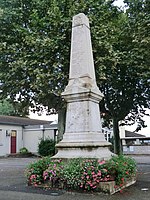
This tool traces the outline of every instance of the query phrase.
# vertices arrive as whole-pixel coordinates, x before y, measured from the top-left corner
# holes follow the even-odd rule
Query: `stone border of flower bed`
[[[115,181],[100,182],[97,188],[100,190],[97,192],[96,193],[102,192],[105,193],[112,195],[136,183],[136,177],[132,177],[134,178],[128,180],[123,184],[121,185],[123,186],[117,186]],[[48,184],[44,184],[33,186],[30,187],[38,188],[59,190],[64,190],[68,192],[70,192],[70,190],[66,190],[63,188],[65,188],[63,184],[63,183],[58,187],[54,187],[53,188],[52,183],[49,182]],[[71,190],[71,192],[79,192],[75,190],[76,191],[72,190],[74,191]]]
[[[136,183],[136,179],[134,176],[133,178],[126,181],[126,183],[121,186],[116,186],[116,185],[115,181],[104,182],[100,182],[99,185],[99,189],[104,192],[107,193],[111,194],[111,195],[122,190],[123,189],[132,185]]]

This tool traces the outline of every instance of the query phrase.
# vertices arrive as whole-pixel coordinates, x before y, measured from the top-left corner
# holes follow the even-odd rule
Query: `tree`
[[[5,115],[14,116],[27,117],[29,114],[29,107],[25,107],[19,102],[15,102],[11,103],[9,99],[3,99],[5,100],[0,100],[0,115]]]
[[[71,23],[73,15],[83,12],[89,16],[91,23],[96,22],[96,30],[99,30],[99,26],[101,26],[101,32],[99,37],[103,37],[107,28],[107,23],[112,17],[117,18],[119,13],[116,8],[114,8],[110,2],[105,3],[105,0],[97,1],[75,1],[73,5],[69,0],[62,1],[34,0],[29,1],[21,0],[23,1],[15,0],[11,1],[1,0],[1,34],[1,57],[2,57],[0,65],[1,69],[0,79],[2,82],[1,88],[2,92],[1,95],[3,99],[9,95],[12,101],[16,100],[16,93],[17,95],[18,101],[24,102],[24,105],[29,105],[32,107],[36,106],[36,110],[41,109],[38,104],[41,104],[48,107],[49,113],[53,107],[52,112],[61,112],[64,105],[60,95],[67,84],[69,65],[71,33]],[[91,28],[93,30],[93,24]]]
[[[121,145],[119,141],[119,129],[118,125],[120,120],[124,120],[125,118],[124,124],[133,124],[136,120],[138,123],[137,131],[138,130],[145,126],[142,117],[145,113],[145,108],[150,108],[149,99],[150,101],[149,76],[150,72],[149,65],[150,49],[149,51],[150,41],[149,32],[150,34],[149,23],[150,18],[149,11],[150,5],[149,1],[138,1],[134,0],[132,1],[127,1],[129,6],[125,15],[124,13],[120,19],[120,22],[118,34],[116,35],[113,43],[109,43],[111,46],[110,53],[114,59],[112,59],[110,65],[104,65],[104,67],[99,69],[101,70],[99,76],[103,78],[99,83],[99,87],[100,87],[105,96],[102,103],[103,103],[102,109],[108,119],[110,118],[113,119],[113,123],[115,148],[115,152],[118,153],[120,152]]]
[[[132,35],[132,40],[130,54],[130,62],[127,63],[131,66],[134,67],[137,75],[138,82],[136,86],[137,94],[137,98],[136,96],[137,101],[134,104],[134,112],[129,116],[128,120],[133,118],[133,114],[138,117],[137,118],[138,124],[137,130],[140,130],[143,125],[144,127],[144,121],[140,119],[145,113],[144,108],[150,108],[149,99],[150,101],[150,90],[149,86],[150,68],[149,69],[150,63],[150,59],[149,61],[150,53],[150,48],[149,50],[150,42],[150,2],[147,0],[130,0],[132,1],[125,0],[126,5],[127,4],[128,8],[126,13],[128,17],[129,21],[130,30],[130,35]],[[139,106],[137,110],[136,105],[140,105]]]
[[[127,53],[132,50],[134,37],[132,27],[129,21],[130,15],[124,13],[112,4],[113,0],[106,1],[104,0],[99,1],[95,0],[81,0],[72,2],[68,0],[7,0],[1,0],[0,24],[1,28],[0,36],[1,44],[0,78],[2,83],[1,88],[1,98],[5,98],[9,95],[12,101],[16,101],[16,93],[17,95],[17,101],[24,103],[24,106],[28,105],[40,110],[39,103],[48,107],[48,112],[60,112],[65,108],[65,104],[60,95],[67,84],[69,65],[71,33],[71,21],[73,16],[83,11],[89,17],[91,24],[91,30],[94,56],[97,80],[98,85],[105,96],[101,104],[101,111],[107,113],[113,120],[114,124],[115,152],[120,153],[120,142],[118,128],[118,121],[125,118],[130,113],[136,113],[139,106],[147,106],[148,96],[139,97],[146,92],[147,84],[147,78],[143,79],[140,72],[144,72],[147,64],[141,69],[140,65],[133,62],[134,55]],[[132,115],[133,121],[136,115]]]
[[[14,112],[13,106],[7,101],[5,99],[4,101],[0,101],[0,115],[12,115]]]

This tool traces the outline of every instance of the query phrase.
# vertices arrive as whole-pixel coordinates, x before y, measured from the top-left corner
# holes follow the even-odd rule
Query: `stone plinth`
[[[108,148],[111,144],[106,141],[102,132],[100,114],[99,106],[99,102],[103,97],[103,96],[96,84],[95,73],[93,58],[91,40],[90,34],[89,23],[88,19],[83,13],[76,15],[73,19],[72,33],[71,50],[70,69],[69,78],[69,82],[61,96],[66,100],[67,104],[66,125],[63,140],[56,145],[58,152],[53,158],[75,158],[79,157],[86,158],[90,158],[109,159],[112,154]]]

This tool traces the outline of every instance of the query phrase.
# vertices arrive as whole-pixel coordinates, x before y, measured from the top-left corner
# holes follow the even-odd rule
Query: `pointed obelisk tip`
[[[88,27],[89,29],[89,20],[85,14],[83,13],[79,13],[79,14],[74,16],[73,19],[72,27],[73,26],[74,27],[84,25]]]

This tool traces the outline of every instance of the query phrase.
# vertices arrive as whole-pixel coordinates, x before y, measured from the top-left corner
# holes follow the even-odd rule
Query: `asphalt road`
[[[140,156],[134,157],[138,164],[138,171],[137,182],[133,185],[125,189],[124,189],[122,193],[119,192],[113,195],[107,195],[102,193],[98,194],[76,193],[69,193],[65,191],[59,190],[50,190],[46,191],[42,189],[38,189],[31,187],[27,186],[26,181],[24,174],[25,169],[28,164],[36,160],[35,158],[0,158],[0,200],[51,200],[55,199],[60,200],[81,200],[79,199],[86,200],[126,200],[124,199],[133,200],[150,200],[150,156]]]

